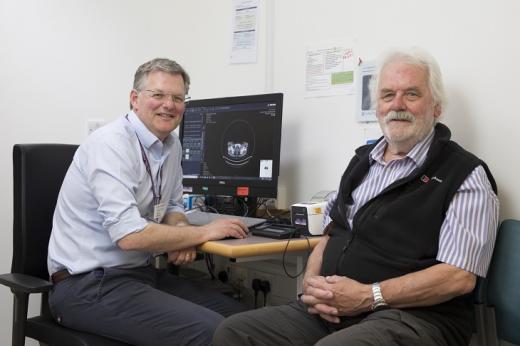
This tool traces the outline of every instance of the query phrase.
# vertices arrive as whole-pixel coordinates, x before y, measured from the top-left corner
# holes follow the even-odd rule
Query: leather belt
[[[68,278],[72,276],[66,269],[59,271],[52,274],[51,279],[52,283],[55,285]]]

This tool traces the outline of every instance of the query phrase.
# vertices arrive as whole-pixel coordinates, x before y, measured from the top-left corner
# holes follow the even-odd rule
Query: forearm
[[[192,248],[208,241],[221,239],[226,237],[243,238],[247,236],[247,227],[240,219],[228,218],[219,219],[202,226],[190,226],[185,223],[185,219],[183,215],[174,215],[177,213],[170,213],[165,221],[176,226],[164,224],[148,223],[146,227],[140,231],[134,232],[127,235],[120,239],[117,243],[120,248],[124,250],[128,250],[158,252],[169,252]]]
[[[388,305],[393,308],[403,308],[435,305],[472,291],[475,284],[476,275],[447,264],[439,264],[421,271],[390,279],[380,283],[383,297]],[[301,298],[306,304],[313,307],[314,313],[318,313],[324,318],[333,322],[339,322],[336,316],[355,316],[370,310],[374,302],[371,284],[364,284],[343,276],[329,276],[324,278],[317,277],[309,278],[306,294]]]
[[[311,254],[308,259],[306,269],[303,280],[304,289],[306,284],[306,279],[320,274],[322,262],[322,258],[324,250],[329,239],[329,235],[324,235],[321,239],[319,243],[315,246]]]
[[[176,226],[167,225],[163,224],[149,223],[143,230],[129,234],[118,241],[118,246],[124,250],[159,252],[169,252],[187,248],[197,246],[209,240],[208,234],[203,227],[189,226],[180,225]],[[174,222],[172,219],[168,222]]]
[[[442,263],[426,269],[413,273],[381,282],[381,288],[383,296],[386,301],[391,307],[402,308],[420,306],[429,306],[441,303],[472,291],[476,282],[476,276],[473,274],[464,270],[448,264]]]

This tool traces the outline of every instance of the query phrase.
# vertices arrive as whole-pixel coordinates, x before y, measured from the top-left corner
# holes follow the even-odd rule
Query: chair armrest
[[[9,273],[0,275],[0,284],[10,287],[13,292],[34,293],[41,293],[50,291],[53,285],[50,281],[44,280],[40,278],[18,273]]]
[[[28,308],[29,294],[34,293],[44,293],[49,291],[53,286],[51,282],[44,280],[40,278],[18,273],[9,273],[0,275],[0,284],[10,287],[13,294],[13,316],[12,339],[12,345],[19,345],[21,346],[25,344],[26,323]]]

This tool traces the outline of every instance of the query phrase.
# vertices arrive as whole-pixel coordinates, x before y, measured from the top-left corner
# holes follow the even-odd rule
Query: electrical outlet
[[[249,282],[247,287],[250,288],[252,287],[252,281],[255,279],[259,279],[263,281],[269,281],[271,286],[271,292],[273,289],[273,285],[277,285],[275,283],[275,276],[263,272],[255,271],[249,273]]]
[[[86,130],[87,132],[87,136],[94,132],[96,130],[106,124],[104,119],[89,119],[88,118],[86,127],[87,126]]]
[[[269,282],[270,287],[270,291],[266,294],[265,295],[261,292],[258,292],[258,295],[262,297],[258,301],[262,302],[263,306],[267,306],[270,305],[271,299],[271,292],[273,292],[273,289],[276,289],[275,278],[273,275],[266,274],[265,272],[255,271],[249,273],[249,289],[252,289],[254,279],[258,279],[261,281],[265,281]]]

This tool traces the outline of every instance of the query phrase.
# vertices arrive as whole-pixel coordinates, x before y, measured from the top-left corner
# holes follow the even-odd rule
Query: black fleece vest
[[[391,184],[377,196],[362,206],[354,216],[352,231],[346,219],[346,209],[352,202],[351,193],[361,182],[369,170],[369,154],[376,144],[359,147],[343,175],[337,199],[330,213],[332,221],[328,229],[330,239],[324,251],[321,271],[322,275],[337,275],[346,276],[366,284],[380,281],[418,271],[437,264],[436,257],[438,250],[439,232],[449,205],[454,195],[467,176],[479,165],[483,166],[496,193],[496,184],[485,163],[450,140],[450,132],[447,126],[437,123],[434,138],[424,163],[409,175]],[[472,331],[471,318],[471,300],[469,296],[462,296],[432,307],[407,309],[407,311],[427,320],[438,326],[453,346],[467,344]],[[341,328],[355,323],[367,315],[356,318],[344,318]]]

